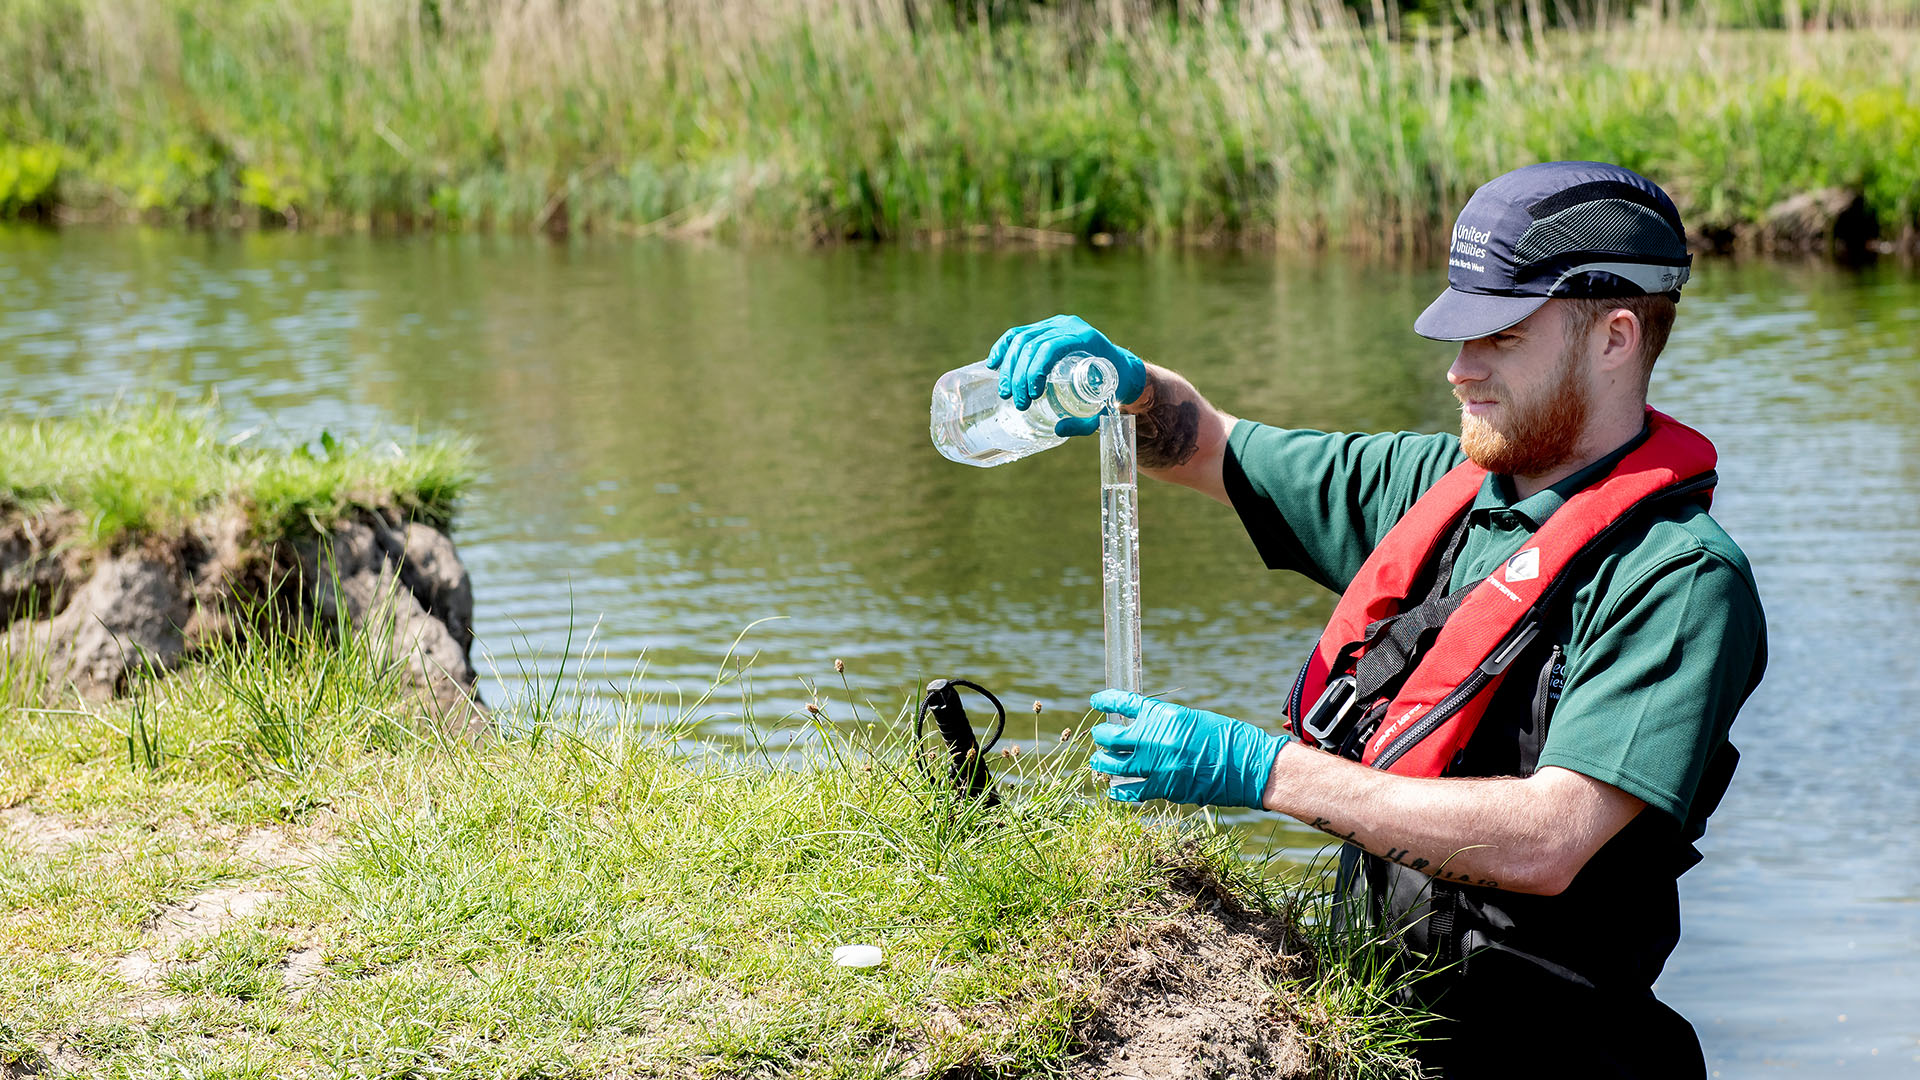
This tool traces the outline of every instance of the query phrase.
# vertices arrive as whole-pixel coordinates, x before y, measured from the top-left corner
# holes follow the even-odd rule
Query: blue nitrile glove
[[[1156,798],[1184,804],[1261,808],[1262,796],[1277,755],[1292,736],[1270,734],[1254,725],[1219,714],[1152,699],[1127,691],[1107,688],[1091,696],[1092,709],[1133,718],[1128,726],[1105,721],[1091,729],[1091,739],[1100,749],[1090,758],[1089,769],[1106,775],[1143,778],[1144,782],[1110,786],[1109,798],[1130,803]]]
[[[1061,359],[1078,351],[1102,357],[1114,363],[1118,376],[1116,399],[1122,405],[1137,400],[1145,387],[1145,365],[1133,353],[1110,342],[1101,332],[1074,315],[1056,315],[1043,321],[1007,330],[996,342],[985,359],[989,368],[1000,371],[999,396],[1012,399],[1022,411],[1043,394],[1050,369]],[[1062,419],[1056,423],[1055,433],[1064,436],[1091,434],[1098,429],[1098,417]]]

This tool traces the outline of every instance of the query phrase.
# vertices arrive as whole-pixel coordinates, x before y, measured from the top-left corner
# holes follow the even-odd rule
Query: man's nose
[[[1447,372],[1447,378],[1450,384],[1456,386],[1484,380],[1490,372],[1480,355],[1485,339],[1478,339],[1471,341],[1463,342],[1459,351]]]

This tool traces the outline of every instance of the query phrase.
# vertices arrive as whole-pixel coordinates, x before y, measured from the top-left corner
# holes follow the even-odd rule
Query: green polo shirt
[[[1688,503],[1644,513],[1584,565],[1591,570],[1541,633],[1565,652],[1564,687],[1552,714],[1539,764],[1562,766],[1627,791],[1679,822],[1688,841],[1700,837],[1711,806],[1694,807],[1694,797],[1709,759],[1725,740],[1736,711],[1758,682],[1765,665],[1765,619],[1746,557],[1701,505]],[[1337,434],[1279,429],[1241,420],[1230,435],[1224,471],[1227,492],[1262,557],[1270,568],[1294,570],[1337,592],[1344,591],[1374,547],[1426,489],[1464,459],[1457,437],[1447,434]],[[1576,492],[1605,476],[1620,458],[1646,437],[1644,433],[1614,453],[1546,490],[1518,500],[1509,477],[1488,476],[1471,507],[1468,536],[1453,569],[1452,588],[1490,575]]]

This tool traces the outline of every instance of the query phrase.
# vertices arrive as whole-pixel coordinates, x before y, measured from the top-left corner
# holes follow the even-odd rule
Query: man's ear
[[[1596,331],[1605,335],[1597,361],[1597,369],[1608,374],[1622,373],[1637,370],[1642,331],[1639,319],[1631,310],[1622,307],[1611,309],[1597,324]]]

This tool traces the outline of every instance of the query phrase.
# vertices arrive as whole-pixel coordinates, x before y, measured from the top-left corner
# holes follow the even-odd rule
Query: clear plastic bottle
[[[980,362],[950,371],[937,380],[932,395],[931,434],[935,447],[949,460],[981,467],[991,467],[1022,458],[1067,441],[1053,432],[1058,419],[1094,416],[1110,403],[1117,389],[1118,374],[1111,361],[1085,353],[1075,353],[1063,358],[1051,369],[1045,393],[1024,411],[997,395],[1000,373]]]

